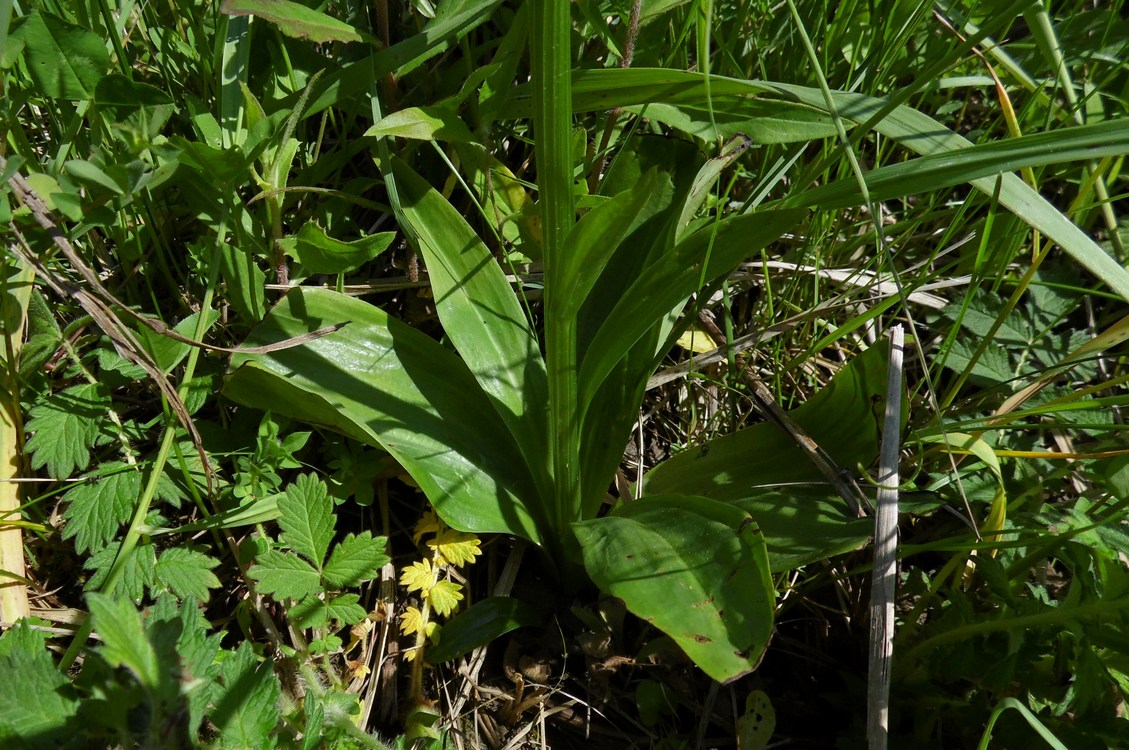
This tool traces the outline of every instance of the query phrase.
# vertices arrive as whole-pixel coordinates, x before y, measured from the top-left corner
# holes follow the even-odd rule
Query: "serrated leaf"
[[[480,542],[479,538],[473,534],[458,531],[451,529],[444,529],[435,538],[427,542],[427,546],[436,552],[440,558],[440,562],[457,567],[473,562],[476,556],[481,555]]]
[[[82,553],[90,549],[103,547],[115,537],[122,524],[129,520],[141,491],[141,477],[137,470],[119,461],[101,466],[99,475],[91,475],[89,480],[76,485],[64,495],[67,506],[64,514],[67,524],[63,531],[63,539],[75,538],[75,551]]]
[[[298,629],[322,628],[327,624],[327,611],[326,604],[317,592],[306,597],[289,608],[287,613],[292,626]]]
[[[426,596],[435,612],[441,616],[446,616],[453,612],[463,598],[460,585],[452,581],[440,580],[426,592]]]
[[[281,693],[279,682],[269,661],[258,662],[251,649],[250,641],[243,641],[237,651],[223,663],[218,677],[223,686],[214,697],[212,710],[208,715],[219,731],[224,747],[261,748],[273,747],[275,743],[269,739],[279,717],[278,703]]]
[[[34,470],[46,466],[50,477],[57,479],[69,478],[76,470],[85,469],[90,461],[90,450],[97,442],[101,424],[110,406],[110,399],[106,387],[98,383],[78,385],[53,394],[29,409],[26,429],[30,435],[25,446],[31,457],[31,466]]]
[[[269,550],[256,556],[257,563],[248,570],[249,575],[258,582],[260,592],[270,594],[276,598],[287,598],[299,600],[319,590],[320,586],[320,574],[301,558],[275,550]]]
[[[328,494],[328,487],[312,473],[298,477],[297,481],[287,487],[285,495],[278,500],[280,515],[278,523],[282,529],[280,539],[298,553],[304,556],[320,570],[333,537],[334,529],[333,503]]]
[[[426,593],[435,583],[436,573],[433,569],[430,559],[424,559],[406,567],[400,576],[400,584],[406,588],[408,592],[419,591]]]
[[[386,539],[382,537],[373,538],[371,532],[366,531],[358,535],[350,534],[336,545],[324,570],[325,582],[331,587],[340,589],[352,586],[375,577],[380,569],[389,561],[386,551]]]
[[[167,550],[160,555],[155,567],[155,575],[158,581],[179,597],[184,599],[193,598],[199,601],[208,601],[208,589],[220,587],[220,581],[212,571],[220,562],[216,559],[196,550],[180,547],[175,547]]]
[[[155,551],[150,543],[137,546],[126,561],[115,588],[100,592],[115,597],[123,597],[133,601],[141,601],[146,589],[153,586],[156,561]],[[96,571],[85,584],[85,591],[100,591],[115,560],[120,544],[115,543],[98,551],[87,560],[83,568]]]
[[[160,681],[162,668],[152,644],[145,634],[140,614],[130,601],[123,599],[116,599],[104,594],[93,592],[87,594],[87,601],[93,620],[94,629],[102,638],[101,654],[113,667],[123,666],[129,669],[146,688],[155,689]]]
[[[37,747],[74,747],[73,732],[67,727],[78,711],[78,702],[70,697],[64,688],[70,683],[67,676],[58,670],[49,652],[44,648],[40,639],[19,639],[27,642],[8,648],[9,639],[15,640],[12,633],[30,632],[26,625],[20,624],[16,629],[6,632],[0,642],[5,647],[0,652],[0,673],[8,677],[0,681],[0,742],[6,747],[32,747],[26,738],[34,738]]]
[[[353,625],[365,619],[367,612],[359,603],[360,599],[358,594],[347,593],[331,598],[327,607],[328,618],[347,626]]]

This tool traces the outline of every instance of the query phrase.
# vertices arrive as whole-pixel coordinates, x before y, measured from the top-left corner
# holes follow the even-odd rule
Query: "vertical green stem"
[[[564,311],[565,301],[557,296],[564,240],[575,220],[572,190],[573,170],[571,139],[571,108],[570,9],[568,0],[534,0],[531,51],[533,88],[533,129],[535,140],[537,177],[544,242],[546,359],[549,379],[550,441],[555,485],[555,504],[552,521],[557,536],[552,542],[560,554],[567,543],[570,522],[579,519],[581,504],[580,492],[579,445],[580,419],[577,406],[577,334],[575,317]]]

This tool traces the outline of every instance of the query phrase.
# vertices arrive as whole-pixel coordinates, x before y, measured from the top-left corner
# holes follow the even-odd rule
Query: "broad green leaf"
[[[160,682],[162,668],[152,644],[146,635],[142,626],[141,615],[132,603],[124,599],[115,599],[103,594],[92,592],[86,596],[95,631],[102,637],[101,655],[114,667],[123,666],[132,671],[142,685],[150,689],[156,688]]]
[[[270,748],[276,745],[269,738],[279,717],[280,684],[269,661],[259,662],[253,653],[249,641],[243,641],[236,652],[223,662],[219,675],[220,688],[214,697],[212,710],[207,715],[218,730],[224,747],[237,748]]]
[[[416,140],[469,143],[475,142],[476,138],[455,111],[445,107],[432,106],[428,107],[410,107],[390,114],[373,125],[365,132],[365,136],[387,137],[392,136]]]
[[[363,40],[363,35],[351,25],[302,4],[288,0],[224,0],[220,8],[222,13],[233,16],[255,15],[277,26],[285,35],[318,43],[335,41],[348,42],[358,42]]]
[[[789,435],[771,423],[763,423],[689,448],[655,467],[644,477],[644,494],[682,494],[692,492],[719,500],[734,501],[748,497],[753,490],[787,484],[824,483],[823,476]],[[854,473],[858,464],[869,465],[877,458],[886,384],[885,366],[887,346],[877,345],[856,357],[822,389],[788,415],[842,467]]]
[[[98,83],[95,92],[95,100],[98,106],[134,109],[141,107],[165,106],[174,104],[173,98],[163,90],[151,85],[131,80],[120,74],[105,75]]]
[[[439,642],[429,647],[425,652],[425,659],[431,663],[442,663],[459,657],[520,627],[541,624],[544,620],[543,613],[525,601],[507,597],[492,597],[477,603],[455,616],[443,625]]]
[[[107,387],[101,383],[77,385],[51,395],[29,409],[26,430],[30,435],[25,446],[31,457],[31,468],[38,469],[46,466],[50,477],[57,479],[67,479],[77,470],[85,469],[90,461],[90,450],[98,440],[102,424],[108,413],[110,402]]]
[[[327,486],[313,474],[304,474],[286,488],[285,495],[278,500],[280,514],[279,523],[282,530],[281,540],[320,570],[327,554],[334,535],[333,501],[329,498]]]
[[[221,582],[211,570],[220,564],[218,560],[199,551],[184,547],[173,547],[163,552],[158,559],[155,568],[155,575],[158,581],[180,598],[207,602],[209,595],[209,589],[219,588]]]
[[[63,167],[65,172],[81,182],[102,187],[119,196],[125,193],[123,186],[95,164],[89,161],[77,159],[67,160]]]
[[[344,328],[304,344],[263,355],[234,355],[224,393],[237,402],[332,428],[362,442],[386,449],[412,476],[449,526],[467,531],[513,533],[538,542],[534,520],[536,491],[527,472],[521,469],[516,442],[462,361],[430,338],[364,302],[328,291],[299,288],[291,290],[249,336],[248,345],[264,345],[345,322]]]
[[[637,228],[637,223],[649,215],[648,208],[660,198],[660,182],[670,178],[653,169],[648,171],[632,189],[620,193],[610,200],[585,214],[573,227],[565,239],[560,278],[561,287],[556,291],[565,301],[561,314],[575,315],[586,300],[609,261],[626,237]]]
[[[257,581],[260,592],[269,594],[279,599],[290,599],[299,600],[319,590],[320,586],[320,574],[309,563],[298,557],[278,550],[268,550],[256,555],[256,563],[248,569],[248,574]]]
[[[266,275],[258,265],[252,253],[244,251],[222,241],[219,245],[221,274],[226,288],[226,299],[236,311],[250,322],[260,321],[267,309],[264,288]]]
[[[301,264],[305,270],[312,274],[335,274],[353,271],[385,251],[395,237],[395,232],[379,233],[348,242],[341,241],[331,237],[317,224],[311,222],[302,226],[296,236],[280,239],[279,244],[287,254]]]
[[[109,68],[110,60],[105,44],[99,36],[88,29],[70,23],[58,17],[35,10],[11,33],[23,46],[23,53],[29,74],[38,94],[55,99],[89,100],[94,98],[96,87]]]
[[[425,260],[438,314],[446,332],[481,387],[490,396],[519,445],[534,477],[540,478],[548,471],[545,465],[547,381],[539,344],[515,295],[492,254],[451,204],[402,162],[392,162],[402,205],[401,225]]]
[[[873,538],[873,519],[855,517],[846,510],[845,502],[833,489],[823,486],[796,485],[773,490],[756,491],[748,497],[730,500],[735,506],[748,513],[754,519],[764,535],[770,569],[774,572],[782,572],[861,548]]]
[[[777,144],[816,140],[836,136],[836,130],[832,119],[826,112],[792,102],[729,96],[712,98],[708,106],[691,103],[675,104],[656,102],[643,106],[625,107],[626,110],[659,122],[708,142],[728,139],[740,134],[750,137],[757,144]]]
[[[75,550],[80,553],[103,546],[116,536],[121,526],[130,519],[141,492],[141,476],[135,467],[128,466],[122,462],[111,462],[102,465],[99,470],[86,476],[84,481],[73,486],[63,497],[67,502],[64,514],[67,524],[63,531],[63,539],[75,538]]]
[[[340,589],[349,588],[376,577],[381,567],[388,563],[390,559],[386,553],[386,539],[382,537],[373,538],[370,531],[365,531],[358,535],[349,534],[336,545],[325,567],[323,575],[328,586]]]
[[[743,259],[777,238],[800,220],[804,213],[796,211],[770,211],[726,219],[716,227],[708,227],[691,235],[643,270],[609,315],[593,339],[584,357],[579,376],[579,403],[582,410],[590,403],[598,388],[624,354],[650,329],[660,322],[702,286],[729,272]]]
[[[623,600],[629,610],[669,635],[703,671],[718,682],[729,682],[751,672],[758,663],[772,634],[775,596],[763,537],[750,515],[728,504],[694,496],[653,496],[634,501],[608,517],[572,524],[581,544],[586,569],[600,588]]]

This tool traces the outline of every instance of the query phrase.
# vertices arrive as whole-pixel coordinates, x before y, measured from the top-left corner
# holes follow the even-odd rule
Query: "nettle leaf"
[[[99,650],[102,655],[113,667],[124,666],[134,673],[143,686],[154,688],[160,683],[162,668],[152,644],[145,634],[140,614],[132,603],[124,599],[117,599],[105,594],[91,592],[86,597],[93,621],[95,631],[101,636],[103,644]]]
[[[311,567],[309,563],[294,555],[275,550],[269,550],[256,556],[256,563],[249,568],[248,574],[259,583],[259,590],[280,599],[288,598],[299,600],[320,590],[320,576],[318,571]]]
[[[151,544],[143,544],[136,547],[125,562],[116,586],[111,590],[101,592],[113,596],[120,596],[139,602],[144,595],[146,588],[151,588],[155,583],[154,572],[157,561],[154,549]],[[85,569],[95,571],[84,587],[86,591],[100,591],[115,560],[120,544],[114,544],[97,551],[84,565]]]
[[[212,571],[220,562],[216,559],[196,550],[180,547],[175,547],[164,551],[156,562],[155,571],[156,579],[179,597],[186,599],[192,598],[205,602],[208,598],[208,589],[220,587],[220,581]]]
[[[67,523],[63,531],[63,539],[75,538],[75,551],[82,553],[90,549],[104,546],[114,538],[122,525],[129,520],[141,491],[141,475],[136,469],[121,462],[113,462],[102,466],[97,474],[88,475],[88,480],[76,485],[64,495],[67,505],[64,515]]]
[[[78,704],[64,688],[70,683],[67,675],[59,671],[41,638],[32,632],[26,620],[0,636],[0,673],[8,677],[0,681],[0,742],[6,747],[30,746],[27,739],[34,737],[38,747],[77,747],[73,732],[66,727],[78,709]]]
[[[259,662],[252,651],[250,641],[243,641],[237,651],[223,663],[219,676],[222,687],[214,697],[209,718],[219,731],[223,746],[242,748],[266,748],[275,746],[270,740],[270,735],[279,718],[278,702],[281,696],[280,684],[269,661]]]
[[[333,503],[328,494],[328,487],[312,473],[298,477],[297,481],[287,487],[285,495],[278,500],[280,514],[279,522],[282,532],[280,539],[298,553],[304,556],[320,570],[333,537],[334,529]]]
[[[373,538],[369,530],[358,535],[350,534],[336,545],[323,573],[326,584],[334,588],[346,588],[376,577],[381,567],[388,563],[390,559],[386,553],[386,539],[382,537]]]
[[[334,621],[347,625],[352,625],[364,619],[367,613],[359,604],[359,594],[343,594],[325,599],[318,595],[311,595],[289,609],[288,613],[293,626],[300,629],[317,628],[325,627],[329,622]]]
[[[358,623],[367,616],[367,612],[359,603],[359,595],[350,593],[340,595],[330,599],[326,608],[328,619],[339,622],[345,625],[352,625]]]
[[[84,470],[90,463],[90,450],[98,441],[101,425],[110,407],[109,391],[104,385],[96,383],[78,385],[51,395],[29,409],[26,430],[30,435],[25,446],[31,457],[31,469],[46,468],[53,479],[67,479],[77,470]]]

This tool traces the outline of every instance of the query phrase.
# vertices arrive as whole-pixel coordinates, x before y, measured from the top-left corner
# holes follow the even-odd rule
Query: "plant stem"
[[[581,505],[579,473],[579,416],[577,412],[577,334],[575,317],[564,311],[567,301],[557,296],[564,241],[575,220],[572,190],[570,16],[568,0],[534,0],[531,38],[533,90],[533,128],[536,141],[536,165],[544,242],[546,359],[549,387],[550,431],[549,440],[555,484],[555,496],[551,522],[555,533],[548,541],[559,562],[567,543],[570,522],[579,519]]]

